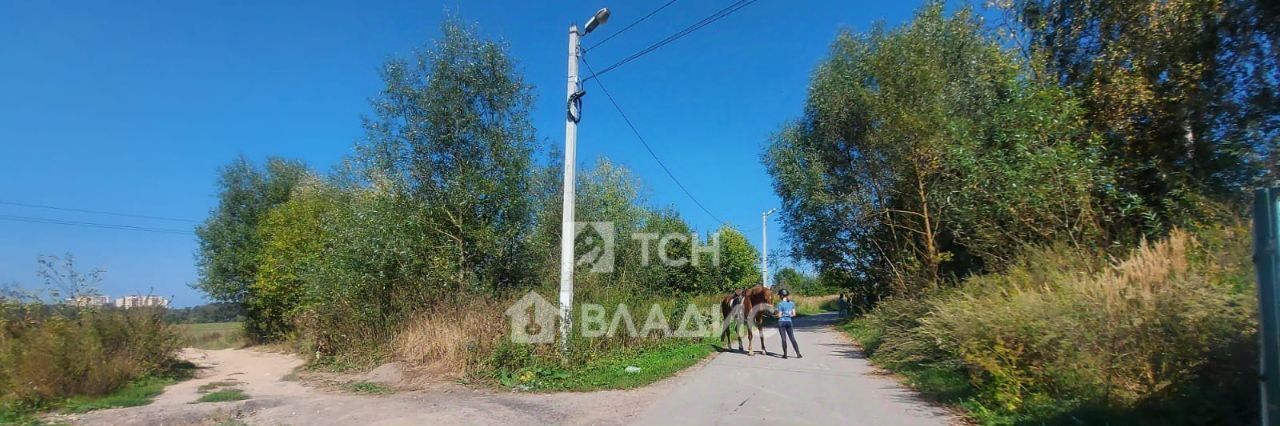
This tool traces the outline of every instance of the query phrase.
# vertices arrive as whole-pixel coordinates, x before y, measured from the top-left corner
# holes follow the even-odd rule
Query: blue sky
[[[614,11],[610,22],[583,40],[588,46],[663,4],[667,0],[447,2],[80,1],[82,2],[0,1],[0,201],[203,220],[216,202],[216,169],[241,154],[258,161],[270,155],[301,159],[323,171],[349,152],[360,134],[360,118],[380,86],[377,67],[389,57],[405,55],[433,39],[446,12],[478,24],[484,37],[505,39],[535,92],[534,122],[540,142],[562,146],[567,25],[582,22],[603,5]],[[839,29],[865,30],[878,20],[894,26],[908,19],[920,2],[760,0],[741,11],[601,77],[651,145],[687,188],[718,216],[740,226],[758,246],[760,211],[779,205],[759,156],[770,134],[801,113],[809,76]],[[202,295],[186,285],[196,280],[195,237],[0,220],[0,282],[37,286],[36,257],[41,254],[74,253],[81,268],[105,268],[104,293],[149,292],[174,297],[178,307],[202,303]],[[653,204],[674,206],[699,230],[711,229],[716,223],[683,194],[639,144],[595,85],[589,82],[580,132],[578,164],[585,167],[603,155],[634,170],[649,189]],[[680,0],[640,25],[589,53],[591,64],[599,70],[733,2]],[[1,215],[166,228],[190,228],[190,224],[0,205]],[[784,247],[776,220],[770,225],[769,250]]]

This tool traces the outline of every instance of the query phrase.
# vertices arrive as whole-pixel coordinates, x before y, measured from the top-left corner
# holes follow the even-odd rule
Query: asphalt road
[[[637,417],[635,424],[643,425],[702,424],[830,424],[853,425],[941,425],[957,423],[956,419],[941,408],[921,400],[911,391],[872,366],[845,335],[829,327],[837,319],[833,313],[796,319],[796,337],[805,357],[782,359],[779,337],[775,329],[767,328],[765,341],[771,354],[748,356],[739,352],[723,352],[696,371],[678,378],[667,395],[661,397]]]

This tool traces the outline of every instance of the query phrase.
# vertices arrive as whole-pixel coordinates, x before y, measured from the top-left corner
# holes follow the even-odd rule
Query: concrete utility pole
[[[570,333],[573,296],[573,286],[574,252],[576,235],[575,214],[575,175],[577,124],[581,118],[581,97],[586,93],[581,90],[578,69],[580,50],[580,34],[577,26],[571,23],[569,30],[566,129],[563,192],[559,302],[560,304],[560,336],[561,350],[567,352]],[[588,34],[598,26],[608,21],[609,11],[604,7],[588,20],[582,35]]]
[[[762,284],[766,287],[773,287],[768,281],[768,267],[767,236],[767,217],[776,211],[776,208],[762,213]]]

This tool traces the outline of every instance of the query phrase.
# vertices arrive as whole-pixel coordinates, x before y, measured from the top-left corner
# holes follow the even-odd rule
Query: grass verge
[[[540,391],[590,391],[612,389],[629,389],[644,386],[668,377],[699,362],[715,350],[708,340],[693,340],[671,339],[648,347],[621,350],[587,360],[580,365],[564,367],[547,363],[540,363],[511,372],[496,373],[501,385],[519,390]],[[639,368],[628,373],[628,367]]]
[[[195,403],[203,403],[220,402],[235,401],[249,399],[249,396],[240,389],[225,389],[208,393],[200,397]]]
[[[383,384],[365,381],[348,382],[341,387],[349,392],[375,395],[382,395],[394,393],[394,390]]]
[[[239,322],[226,322],[222,323],[210,323],[182,324],[174,326],[179,335],[180,344],[184,347],[189,347],[213,350],[242,347],[245,343],[243,336],[243,324]]]

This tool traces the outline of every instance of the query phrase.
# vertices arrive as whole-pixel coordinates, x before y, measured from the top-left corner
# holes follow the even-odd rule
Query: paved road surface
[[[635,423],[645,425],[700,424],[826,424],[859,425],[943,425],[956,422],[946,411],[922,401],[891,378],[878,373],[844,335],[828,326],[836,319],[833,313],[796,319],[796,336],[805,357],[801,359],[757,354],[751,357],[737,352],[722,352],[698,370],[677,378],[671,391],[641,413]],[[770,352],[781,352],[781,346],[775,329],[767,329],[765,340]]]

